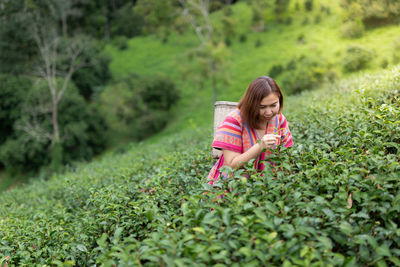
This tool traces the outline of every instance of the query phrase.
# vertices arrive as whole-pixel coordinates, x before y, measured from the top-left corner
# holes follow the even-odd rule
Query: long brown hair
[[[259,105],[264,97],[268,96],[269,94],[274,93],[278,96],[280,105],[279,112],[280,113],[283,107],[284,99],[283,94],[281,90],[275,81],[271,78],[267,76],[260,76],[251,82],[245,93],[241,99],[238,105],[243,121],[251,128],[257,128],[260,120],[259,115]]]

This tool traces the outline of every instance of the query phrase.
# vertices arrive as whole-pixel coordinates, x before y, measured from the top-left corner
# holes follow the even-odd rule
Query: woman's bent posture
[[[223,166],[229,166],[233,168],[239,168],[250,160],[255,159],[255,168],[259,170],[264,170],[264,165],[261,161],[265,159],[266,154],[270,151],[262,152],[266,149],[275,149],[277,145],[282,144],[286,147],[291,147],[293,144],[292,136],[287,123],[285,116],[281,113],[283,106],[284,97],[279,87],[272,78],[265,76],[261,76],[254,80],[249,86],[239,103],[238,108],[228,114],[223,122],[216,131],[212,147],[222,150],[222,155],[211,170],[208,176],[209,183],[212,185],[220,176],[220,168]]]

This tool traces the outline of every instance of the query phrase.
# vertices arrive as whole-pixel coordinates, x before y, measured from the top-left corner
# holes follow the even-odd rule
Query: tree
[[[179,15],[179,2],[176,0],[165,0],[161,1],[157,0],[138,0],[136,4],[133,9],[135,14],[140,15],[143,19],[144,22],[143,29],[144,34],[155,33],[162,35],[163,41],[166,41],[170,33],[170,28],[174,28],[174,23],[176,19]]]
[[[355,21],[359,20],[367,27],[374,27],[399,22],[400,12],[400,2],[397,0],[388,0],[384,1],[376,0],[342,0],[341,4],[343,11],[343,18],[344,22],[351,21]]]
[[[51,0],[53,1],[48,1],[47,4],[50,10],[52,15],[54,16],[56,20],[61,20],[62,28],[62,32],[64,37],[67,37],[68,33],[68,17],[72,16],[77,17],[82,15],[81,9],[77,8],[77,4],[79,4],[85,2],[85,0],[67,0],[69,1],[61,0]]]
[[[13,131],[1,145],[0,150],[0,162],[10,171],[16,170],[24,172],[35,171],[46,165],[51,164],[52,170],[58,170],[62,163],[67,163],[73,160],[83,159],[88,160],[94,155],[102,151],[107,143],[104,134],[107,129],[103,119],[100,115],[97,108],[92,104],[87,104],[76,88],[73,83],[69,83],[62,100],[58,106],[59,113],[58,120],[60,125],[61,141],[56,148],[52,144],[52,112],[51,97],[46,80],[38,80],[30,89],[25,91],[21,97],[19,103],[18,117],[13,122]],[[63,81],[57,78],[57,82],[61,85]]]
[[[282,15],[286,12],[290,2],[290,0],[275,0],[275,5],[274,10],[275,14],[276,18],[275,16],[277,22],[281,22],[282,18]]]
[[[20,77],[8,74],[0,74],[0,137],[0,146],[13,132],[13,126],[15,122],[21,115],[21,105],[24,101],[24,97],[32,85],[32,83],[29,78],[24,77]]]
[[[33,127],[27,122],[26,125],[27,133],[31,135],[35,138],[38,133],[44,138],[50,138],[51,144],[54,155],[54,166],[59,165],[62,153],[61,149],[61,140],[59,122],[58,116],[59,112],[59,104],[62,100],[70,82],[73,74],[80,68],[85,66],[85,60],[80,58],[88,44],[88,39],[83,36],[78,36],[74,38],[68,38],[60,37],[57,29],[51,19],[45,18],[38,12],[31,13],[32,19],[30,30],[39,51],[38,73],[40,77],[46,81],[48,86],[50,97],[52,133],[49,133],[44,130]]]
[[[170,110],[173,105],[179,100],[179,92],[174,83],[169,78],[153,76],[146,78],[133,75],[123,79],[104,90],[100,96],[102,113],[114,134],[109,139],[122,138],[141,140],[161,130],[167,124],[171,117]]]
[[[202,73],[203,77],[211,80],[212,90],[212,103],[215,103],[217,96],[217,81],[218,75],[223,68],[222,67],[229,56],[229,52],[223,42],[218,35],[214,34],[215,30],[210,18],[209,5],[209,0],[180,0],[183,7],[183,16],[186,16],[191,24],[200,42],[200,46],[196,49],[194,53],[202,63],[203,69]]]
[[[26,74],[32,59],[37,55],[33,38],[28,32],[26,25],[29,25],[29,20],[26,14],[27,12],[23,2],[21,0],[9,1],[0,0],[0,72],[3,73],[22,74]]]

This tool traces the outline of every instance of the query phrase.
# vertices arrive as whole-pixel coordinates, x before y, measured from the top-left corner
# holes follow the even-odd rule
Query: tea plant
[[[400,265],[400,193],[399,189],[400,165],[400,72],[398,67],[378,74],[352,78],[319,91],[305,93],[295,98],[288,99],[286,113],[296,145],[289,149],[281,148],[266,160],[266,168],[262,173],[255,170],[250,162],[244,169],[234,171],[226,168],[232,177],[220,180],[211,187],[204,180],[213,163],[210,153],[210,131],[202,129],[186,131],[151,144],[132,145],[124,155],[111,153],[102,159],[47,181],[38,181],[28,186],[3,193],[0,202],[0,265],[15,266],[45,265],[70,266],[211,266],[345,266],[387,266]]]

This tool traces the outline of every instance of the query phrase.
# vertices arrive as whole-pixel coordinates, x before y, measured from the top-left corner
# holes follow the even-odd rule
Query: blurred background
[[[250,82],[259,75],[268,75],[276,79],[286,95],[294,95],[360,72],[381,69],[400,63],[400,1],[394,0],[183,0],[0,0],[0,191],[15,186],[31,177],[48,177],[51,173],[73,168],[75,162],[89,161],[111,150],[123,152],[126,145],[132,142],[149,142],[163,135],[170,135],[186,128],[196,128],[207,125],[212,129],[213,103],[218,100],[238,101]]]

